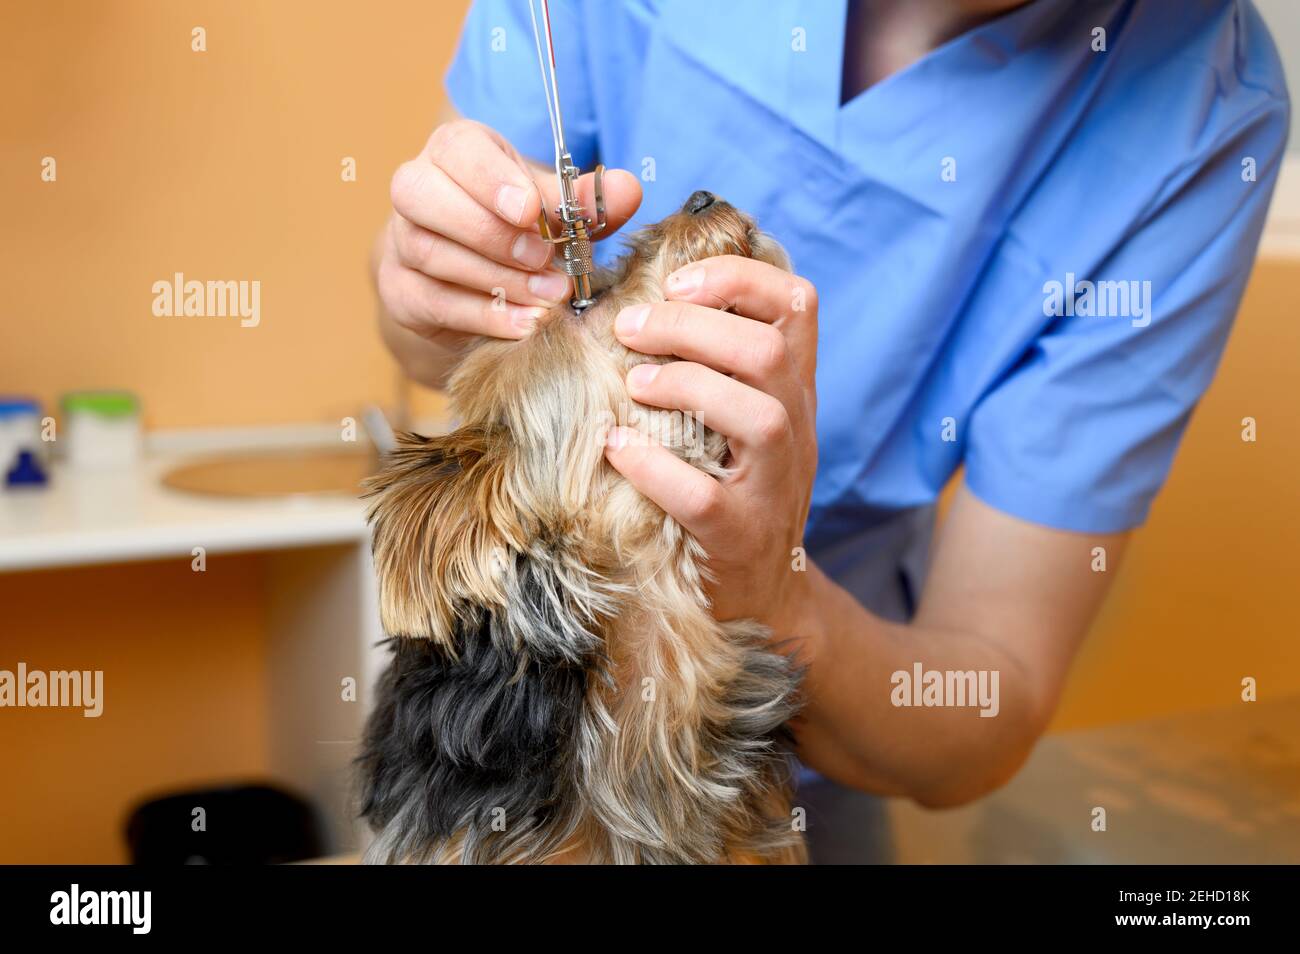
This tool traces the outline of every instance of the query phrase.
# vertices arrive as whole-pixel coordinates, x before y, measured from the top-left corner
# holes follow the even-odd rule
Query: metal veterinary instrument
[[[572,308],[579,314],[593,303],[592,276],[594,270],[591,239],[606,227],[606,211],[603,192],[603,165],[597,165],[594,174],[595,223],[586,217],[576,195],[576,183],[581,171],[575,166],[565,143],[558,89],[548,4],[548,0],[540,0],[546,47],[544,55],[534,0],[528,0],[555,150],[555,164],[560,200],[555,212],[560,224],[559,234],[553,233],[544,206],[539,215],[539,229],[544,240],[557,247],[559,268],[573,280]]]

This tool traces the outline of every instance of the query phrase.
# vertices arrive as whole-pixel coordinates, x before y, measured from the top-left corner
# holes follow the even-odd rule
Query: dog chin
[[[624,386],[625,372],[635,363],[672,360],[630,352],[613,335],[613,317],[628,304],[663,300],[663,283],[674,269],[713,255],[742,255],[790,270],[786,253],[745,214],[719,199],[694,212],[687,207],[633,236],[615,267],[597,277],[597,302],[580,315],[557,307],[522,341],[483,340],[466,356],[449,385],[459,429],[434,439],[407,434],[368,488],[382,616],[393,655],[367,726],[360,760],[361,812],[378,832],[367,860],[385,862],[794,862],[804,860],[801,836],[792,829],[785,723],[796,711],[800,672],[755,622],[715,622],[706,596],[707,556],[695,540],[604,462],[604,437],[611,424],[625,424],[712,475],[726,474],[727,442],[699,420],[632,402]]]

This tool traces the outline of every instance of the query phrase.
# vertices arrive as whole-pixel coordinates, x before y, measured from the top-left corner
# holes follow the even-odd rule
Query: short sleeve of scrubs
[[[548,163],[553,160],[554,151],[529,7],[527,1],[474,3],[469,10],[458,47],[445,81],[450,100],[462,116],[489,124],[514,145],[525,157]],[[576,4],[563,0],[549,4],[565,139],[576,164],[584,169],[598,161],[596,126],[585,51],[586,35]],[[540,4],[537,24],[541,29]]]
[[[1195,153],[1169,181],[1155,206],[1084,286],[1080,275],[1072,294],[1067,275],[1057,275],[1044,289],[1045,310],[1068,301],[1084,310],[1051,322],[1017,366],[974,406],[969,420],[965,461],[967,486],[985,502],[1009,514],[1057,528],[1087,532],[1116,532],[1140,525],[1165,478],[1192,411],[1213,377],[1249,274],[1250,256],[1259,240],[1287,130],[1276,103]],[[1086,222],[1065,222],[1060,228],[1088,228]],[[1080,202],[1081,216],[1089,216],[1087,200]],[[1104,203],[1096,213],[1105,221]]]

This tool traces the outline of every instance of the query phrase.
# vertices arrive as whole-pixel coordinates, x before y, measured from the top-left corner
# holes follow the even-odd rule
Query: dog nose
[[[697,214],[709,207],[717,201],[717,197],[708,191],[700,190],[691,194],[683,206],[684,211],[693,215]]]

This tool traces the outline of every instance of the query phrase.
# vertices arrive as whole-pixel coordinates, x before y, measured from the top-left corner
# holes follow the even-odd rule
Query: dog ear
[[[581,663],[602,648],[597,631],[603,619],[612,617],[624,588],[602,573],[597,555],[584,548],[582,531],[552,503],[531,490],[538,478],[523,475],[518,452],[503,428],[465,427],[437,439],[404,435],[379,474],[366,483],[367,495],[375,498],[370,510],[383,627],[390,637],[429,637],[455,656],[460,618],[479,609],[494,613],[499,621],[492,634],[507,648],[526,648],[538,659],[560,658]]]
[[[363,815],[380,831],[368,858],[382,861],[437,860],[449,852],[468,861],[500,861],[525,852],[530,857],[559,849],[574,821],[556,814],[577,803],[563,791],[572,781],[581,721],[589,715],[588,682],[603,666],[599,629],[604,615],[612,612],[612,594],[557,534],[544,530],[514,478],[515,451],[503,431],[468,427],[434,439],[406,436],[368,487],[383,623],[392,640],[393,659],[381,682],[359,760]]]
[[[373,556],[378,578],[382,624],[389,636],[428,637],[455,654],[455,620],[458,604],[502,603],[506,596],[502,583],[509,510],[502,503],[511,448],[503,432],[480,427],[466,427],[444,436],[427,438],[411,434],[400,435],[397,449],[389,454],[380,473],[365,482],[366,496],[374,498],[368,514],[372,526]]]

